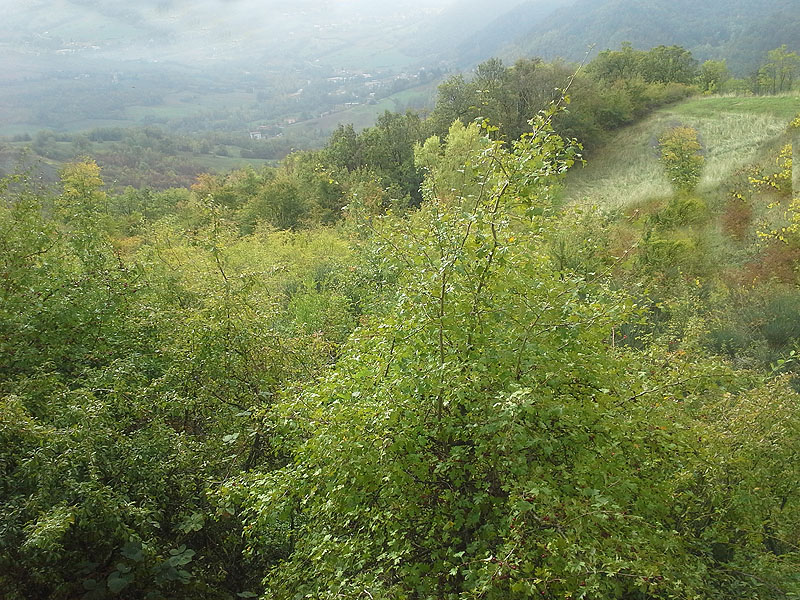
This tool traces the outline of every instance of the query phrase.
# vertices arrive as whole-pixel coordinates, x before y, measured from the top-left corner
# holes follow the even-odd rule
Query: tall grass
[[[788,122],[789,106],[797,113],[800,102],[789,95],[769,98],[715,97],[693,99],[669,108],[660,110],[642,122],[620,131],[607,146],[589,158],[586,168],[575,169],[568,179],[566,194],[568,201],[595,204],[611,209],[619,209],[671,194],[671,186],[659,161],[658,138],[668,129],[677,125],[684,125],[695,128],[699,133],[707,161],[698,191],[710,190],[728,179],[735,171],[756,160],[764,147],[774,142],[785,130]]]

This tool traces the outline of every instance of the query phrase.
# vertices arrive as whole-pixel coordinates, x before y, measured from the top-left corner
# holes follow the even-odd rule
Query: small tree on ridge
[[[698,133],[695,129],[685,126],[680,126],[672,129],[663,134],[659,141],[661,153],[661,161],[673,186],[677,192],[692,192],[697,186],[701,176],[705,158],[701,153],[702,147],[698,139]]]

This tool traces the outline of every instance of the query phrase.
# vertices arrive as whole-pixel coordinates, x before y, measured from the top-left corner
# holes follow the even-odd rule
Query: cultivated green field
[[[358,130],[374,125],[376,119],[386,111],[397,112],[403,112],[408,108],[418,109],[424,107],[430,107],[434,105],[437,91],[440,81],[435,81],[402,91],[382,99],[375,104],[364,104],[342,111],[335,112],[320,118],[300,122],[287,128],[287,132],[296,132],[317,130],[325,135],[330,134],[340,124],[351,124]]]
[[[666,130],[678,125],[686,125],[694,128],[699,132],[706,159],[700,191],[712,189],[730,177],[735,171],[759,158],[765,148],[775,144],[785,130],[791,118],[800,112],[800,94],[774,97],[706,97],[691,99],[658,111],[643,121],[620,131],[599,151],[588,157],[586,167],[574,169],[568,178],[566,197],[569,201],[600,205],[609,208],[621,208],[671,194],[670,184],[659,163],[658,139]]]

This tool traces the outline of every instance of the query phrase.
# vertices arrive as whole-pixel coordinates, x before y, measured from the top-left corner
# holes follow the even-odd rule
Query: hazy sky
[[[124,13],[147,16],[164,15],[206,14],[215,13],[220,19],[233,15],[265,16],[276,12],[308,12],[317,15],[349,15],[358,14],[377,15],[409,10],[438,9],[453,3],[457,0],[134,0],[0,0],[0,9],[3,13],[38,14],[46,18],[65,15],[73,18],[77,11],[96,12],[109,15]]]
[[[240,34],[244,29],[268,37],[283,34],[285,27],[334,24],[353,26],[375,24],[376,19],[416,19],[451,4],[457,0],[0,0],[0,43],[30,36],[37,37],[45,34],[49,37],[71,42],[133,38],[159,31],[179,36],[183,32],[191,34],[199,29],[225,34]]]
[[[307,61],[332,54],[361,56],[369,52],[417,54],[416,49],[438,36],[442,40],[465,35],[491,20],[493,14],[524,0],[340,0],[0,0],[0,47],[43,58],[54,53],[119,60],[152,60],[199,64],[205,61]],[[435,16],[440,13],[446,15],[440,23]]]

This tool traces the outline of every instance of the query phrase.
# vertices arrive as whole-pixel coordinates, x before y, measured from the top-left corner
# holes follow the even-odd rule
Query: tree
[[[703,92],[708,93],[714,93],[719,92],[724,84],[729,80],[731,76],[725,60],[707,60],[701,65],[698,77],[698,81]]]
[[[674,83],[691,84],[695,80],[698,70],[697,60],[693,58],[691,52],[677,45],[667,47],[662,45],[654,48],[642,55],[642,60],[640,64],[640,72],[647,82],[654,83]]]
[[[492,125],[499,127],[511,125],[508,121],[515,117],[511,111],[513,99],[513,90],[509,83],[510,75],[509,70],[503,65],[502,60],[494,58],[479,64],[475,71],[474,84],[478,101],[478,112],[479,116],[489,121]]]
[[[308,207],[303,196],[301,195],[298,182],[287,174],[278,177],[263,187],[257,197],[244,207],[243,211],[246,216],[244,220],[247,225],[244,231],[252,231],[255,223],[261,220],[279,229],[297,229],[307,215]]]
[[[415,147],[415,162],[425,172],[427,184],[431,187],[430,193],[434,193],[439,201],[459,203],[466,197],[476,197],[480,192],[480,186],[476,185],[473,158],[480,150],[488,148],[488,141],[478,124],[472,123],[465,126],[459,121],[454,121],[443,144],[438,136],[434,136]]]
[[[600,52],[596,58],[591,62],[588,68],[591,73],[600,80],[611,82],[629,79],[640,73],[640,65],[642,58],[642,52],[634,50],[630,42],[624,42],[621,46],[620,50],[612,50],[608,49]]]
[[[679,192],[690,192],[695,189],[700,179],[705,159],[701,153],[702,147],[698,140],[698,132],[690,127],[680,126],[667,131],[659,140],[661,152],[661,161],[674,188]]]
[[[63,191],[60,201],[60,205],[67,219],[79,218],[84,219],[95,219],[99,214],[107,212],[107,195],[103,189],[104,183],[100,175],[100,168],[94,160],[87,159],[82,161],[68,164],[61,169],[60,174]]]
[[[365,163],[379,175],[387,189],[391,189],[397,200],[410,202],[415,205],[421,201],[419,188],[423,178],[414,163],[414,144],[426,138],[425,125],[419,115],[410,111],[400,114],[387,111],[376,120],[376,125],[359,134],[363,149]]]
[[[479,102],[475,84],[465,80],[462,74],[452,76],[439,85],[436,103],[430,118],[433,123],[434,133],[444,137],[453,121],[459,120],[463,123],[468,123],[472,121],[478,116],[477,109]]]
[[[588,67],[589,72],[599,79],[608,82],[632,80],[639,76],[649,83],[673,83],[692,84],[697,74],[697,62],[689,51],[680,46],[657,46],[648,51],[636,50],[628,43],[623,43],[621,49],[617,51],[607,50],[600,52]]]
[[[800,56],[795,52],[790,52],[785,44],[768,52],[768,62],[763,65],[759,71],[758,76],[760,85],[768,90],[773,94],[784,92],[792,89],[794,84],[794,80],[800,70]]]
[[[340,126],[333,135],[329,143],[320,154],[321,167],[349,174],[366,171],[370,171],[382,180],[383,185],[398,203],[418,204],[420,199],[419,188],[422,178],[414,164],[413,153],[414,144],[424,139],[429,125],[416,113],[409,111],[403,114],[385,111],[377,120],[374,126],[357,133],[351,125]]]
[[[356,132],[352,124],[340,124],[330,137],[324,151],[326,162],[338,168],[347,170],[351,172],[364,166],[364,159],[362,145]]]

